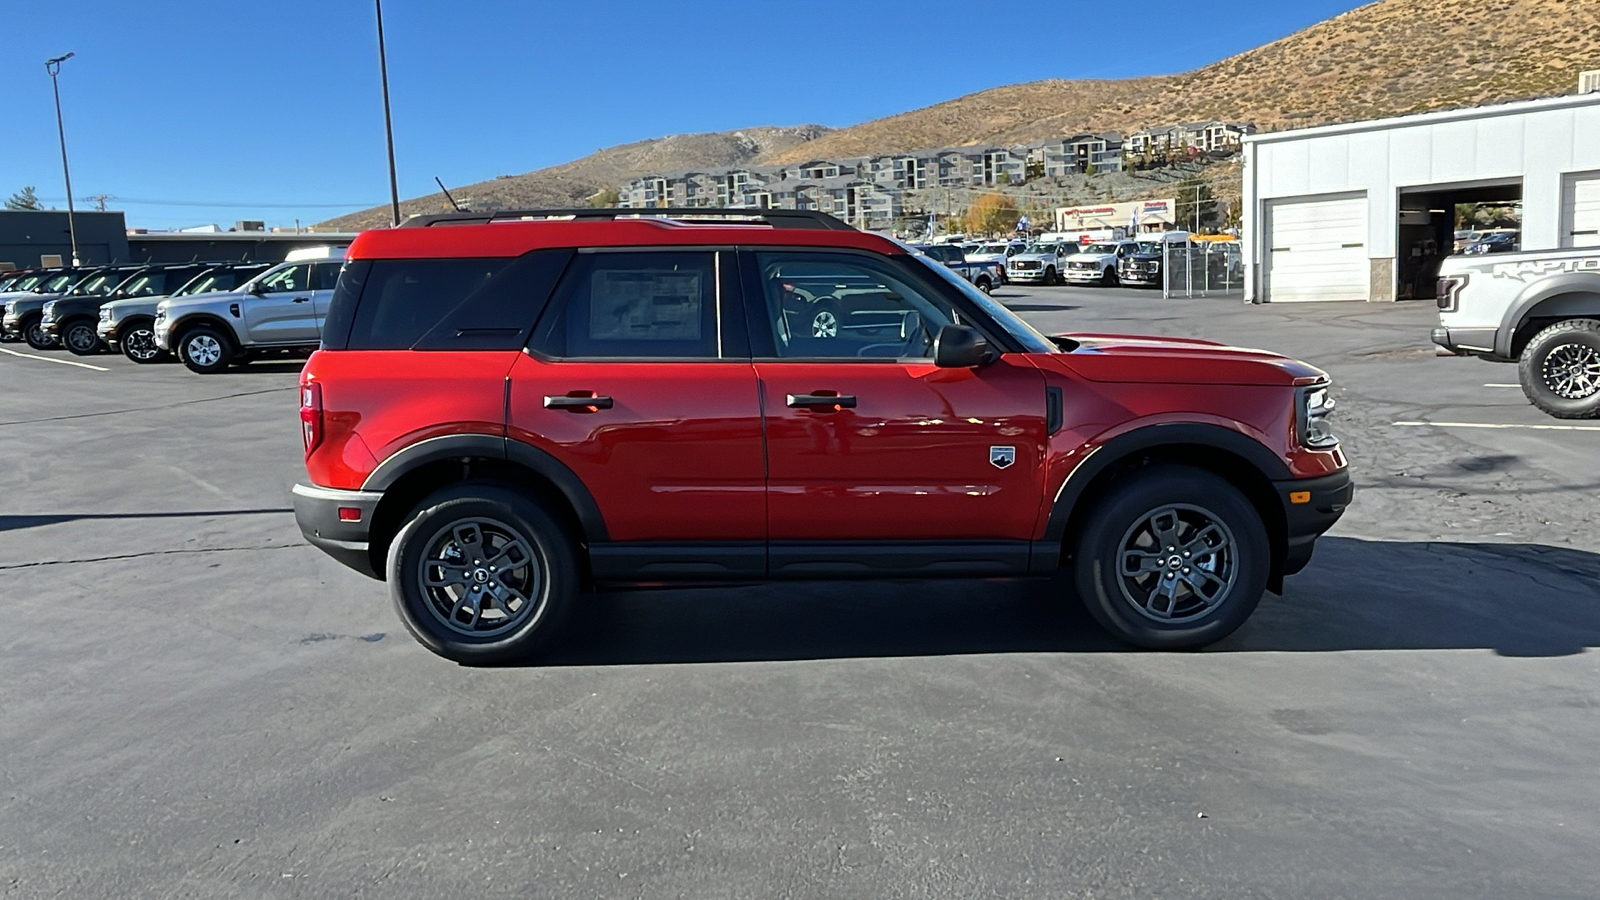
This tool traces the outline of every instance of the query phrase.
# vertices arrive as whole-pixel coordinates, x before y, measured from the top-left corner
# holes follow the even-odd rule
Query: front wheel
[[[1075,586],[1088,611],[1107,631],[1127,643],[1151,649],[1193,649],[1216,642],[1235,631],[1257,607],[1271,572],[1270,544],[1260,514],[1236,488],[1210,472],[1185,466],[1161,465],[1126,474],[1090,512],[1073,547]]]
[[[1115,287],[1119,286],[1119,277],[1114,267],[1107,267],[1104,271],[1102,280],[1103,285],[1109,287]]]
[[[558,522],[528,497],[506,486],[469,482],[441,490],[422,502],[389,546],[386,571],[392,602],[409,632],[430,651],[462,664],[480,665],[521,661],[550,640],[568,613],[579,588],[575,543]]]
[[[122,352],[130,361],[140,364],[154,363],[164,356],[155,338],[153,323],[145,319],[124,325],[121,331],[118,343]]]
[[[198,325],[186,332],[177,344],[177,355],[191,371],[202,374],[213,374],[227,370],[234,352],[231,341],[216,327],[209,325]]]
[[[56,345],[54,340],[42,327],[42,313],[23,321],[20,329],[26,342],[30,348],[37,350],[53,349]]]
[[[1044,277],[1044,283],[1047,285],[1054,285],[1059,283],[1059,279],[1057,274],[1057,270],[1052,266],[1047,268]]]
[[[1567,419],[1583,419],[1600,417],[1600,319],[1573,319],[1556,323],[1538,332],[1525,348],[1518,361],[1519,379],[1526,396],[1533,405],[1553,417]]]
[[[61,330],[62,342],[71,353],[78,356],[87,356],[97,354],[104,348],[96,332],[95,323],[91,320],[79,320],[66,323]]]

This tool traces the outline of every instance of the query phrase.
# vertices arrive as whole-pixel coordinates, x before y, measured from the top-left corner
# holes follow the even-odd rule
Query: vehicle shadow
[[[1006,308],[1013,311],[1068,311],[1080,309],[1079,305],[1067,304],[1039,303],[1005,303]]]
[[[137,513],[65,514],[0,515],[0,532],[21,530],[69,522],[88,520],[189,518],[204,518],[275,514],[293,514],[293,508],[258,508],[254,509],[186,511]]]
[[[1074,599],[1070,582],[1061,577],[1048,581],[971,581],[807,582],[721,588],[624,591],[587,596],[557,647],[536,664],[544,666],[571,666],[797,660],[1041,652],[1134,652],[1102,632]],[[1268,595],[1243,629],[1204,652],[1327,652],[1357,650],[1484,649],[1506,656],[1559,657],[1600,645],[1600,554],[1542,545],[1384,542],[1325,536],[1309,569],[1289,579],[1284,597]]]

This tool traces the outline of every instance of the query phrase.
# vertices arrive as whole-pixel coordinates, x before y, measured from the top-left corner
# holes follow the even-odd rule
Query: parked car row
[[[321,325],[343,260],[343,249],[319,248],[292,252],[283,263],[237,262],[125,265],[29,270],[0,274],[0,302],[5,310],[0,328],[5,340],[22,340],[36,350],[64,349],[81,356],[118,350],[135,363],[154,363],[174,356],[195,372],[213,373],[266,352],[314,350],[320,341]]]

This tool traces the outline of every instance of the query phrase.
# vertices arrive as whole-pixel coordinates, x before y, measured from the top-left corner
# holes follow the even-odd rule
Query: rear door
[[[1046,396],[1044,376],[1024,360],[1004,357],[974,369],[940,369],[932,363],[933,338],[944,325],[960,321],[960,315],[931,281],[917,277],[912,260],[902,267],[877,254],[799,249],[750,252],[745,258],[747,309],[766,419],[769,556],[774,574],[815,566],[863,564],[859,555],[888,540],[944,544],[956,556],[976,542],[1013,542],[1013,550],[1031,537],[1042,497]],[[821,337],[808,327],[807,310],[821,303],[840,310],[837,333]]]
[[[764,571],[765,481],[760,402],[739,303],[734,253],[716,249],[583,251],[576,256],[510,377],[508,438],[554,457],[574,473],[594,497],[610,542],[590,548],[597,569],[636,564],[656,571],[759,574]]]
[[[313,343],[319,339],[319,333],[310,286],[310,264],[298,264],[277,270],[256,283],[259,292],[245,293],[240,300],[241,313],[245,323],[247,340],[253,344]]]

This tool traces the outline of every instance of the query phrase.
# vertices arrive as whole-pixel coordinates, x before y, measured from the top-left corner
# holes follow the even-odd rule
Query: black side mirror
[[[984,365],[993,361],[995,355],[987,342],[974,329],[962,325],[950,324],[942,327],[935,340],[933,357],[935,365],[942,368],[970,368]]]
[[[266,292],[261,282],[257,281],[255,282],[251,282],[246,289],[246,291],[254,295],[260,295]]]

